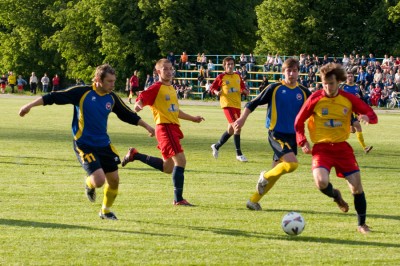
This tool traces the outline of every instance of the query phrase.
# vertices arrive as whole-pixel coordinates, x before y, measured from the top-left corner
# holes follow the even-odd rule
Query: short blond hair
[[[158,60],[156,63],[155,67],[157,70],[161,68],[162,65],[167,64],[168,64],[168,63],[172,65],[172,62],[169,60],[165,58],[161,58],[163,59]]]

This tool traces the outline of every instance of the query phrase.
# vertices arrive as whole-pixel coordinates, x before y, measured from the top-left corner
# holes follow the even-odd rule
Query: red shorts
[[[234,122],[240,117],[241,113],[241,109],[230,107],[227,107],[223,108],[224,113],[227,119],[230,124]]]
[[[4,88],[2,89],[6,88],[6,84],[5,83],[1,83],[1,88]]]
[[[18,85],[18,90],[21,91],[23,90],[23,85]]]
[[[331,168],[334,167],[336,171],[336,175],[342,178],[350,175],[354,173],[359,171],[358,163],[355,158],[354,152],[351,146],[346,142],[341,142],[339,143],[322,143],[314,145],[312,151],[312,169],[319,168],[325,168],[330,172]]]
[[[156,137],[158,144],[157,148],[161,151],[164,160],[168,159],[184,151],[181,146],[180,141],[184,136],[180,129],[179,125],[173,124],[157,124],[155,131]]]

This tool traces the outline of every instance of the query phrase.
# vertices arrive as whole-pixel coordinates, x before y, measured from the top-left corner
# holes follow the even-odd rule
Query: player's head
[[[231,74],[234,72],[235,66],[235,61],[233,57],[227,57],[223,59],[223,66],[226,73]]]
[[[298,77],[300,67],[299,62],[297,59],[293,58],[289,58],[285,60],[282,66],[282,71],[285,77],[285,83],[286,83],[291,86],[293,86],[296,84]]]
[[[339,64],[333,63],[329,63],[320,68],[320,74],[323,86],[323,88],[325,92],[328,97],[333,97],[337,95],[339,87],[339,83],[345,81],[346,79],[346,72],[343,67]]]
[[[346,83],[350,84],[354,83],[354,73],[350,71],[348,71],[347,74]]]
[[[160,78],[161,82],[167,84],[165,85],[169,85],[172,81],[173,77],[173,69],[174,71],[172,64],[168,59],[164,58],[163,58],[159,60],[158,60],[155,66],[156,71],[157,73]]]
[[[108,64],[105,64],[98,66],[95,71],[94,78],[93,80],[96,84],[97,89],[104,93],[109,93],[114,89],[115,85],[116,77],[115,70]]]

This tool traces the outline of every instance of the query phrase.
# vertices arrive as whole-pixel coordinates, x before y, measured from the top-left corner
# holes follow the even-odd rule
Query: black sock
[[[150,166],[163,172],[163,160],[160,158],[154,157],[144,154],[142,154],[138,153],[134,155],[134,160],[138,160]]]
[[[218,142],[215,144],[215,148],[218,150],[231,136],[227,131],[225,131]]]
[[[172,173],[172,178],[174,189],[174,200],[177,202],[183,200],[183,196],[184,176],[184,168],[179,166],[175,166]]]
[[[332,184],[330,182],[327,187],[324,189],[320,189],[321,192],[329,197],[334,198],[338,195],[335,195]]]
[[[357,214],[358,220],[358,225],[363,225],[365,224],[366,216],[367,203],[366,202],[365,193],[363,192],[360,194],[354,194],[354,203]]]
[[[240,136],[241,135],[236,135],[235,133],[234,138],[234,142],[236,150],[236,154],[239,156],[242,155],[241,149]]]

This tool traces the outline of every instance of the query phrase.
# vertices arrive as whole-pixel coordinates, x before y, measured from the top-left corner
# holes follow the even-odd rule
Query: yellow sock
[[[263,195],[259,195],[258,192],[255,193],[251,196],[250,201],[254,203],[258,202],[274,185],[279,178],[284,174],[292,172],[297,169],[299,163],[295,162],[281,162],[269,171],[264,174],[264,178],[269,182],[266,186],[265,191]]]
[[[109,209],[113,204],[118,193],[118,189],[111,189],[107,183],[104,187],[104,194],[102,210],[103,213],[108,213],[109,211]]]
[[[91,178],[89,175],[86,179],[86,185],[91,189],[95,188],[91,182]]]
[[[356,132],[356,135],[359,142],[363,149],[365,149],[366,145],[363,137],[363,133],[361,132]]]

